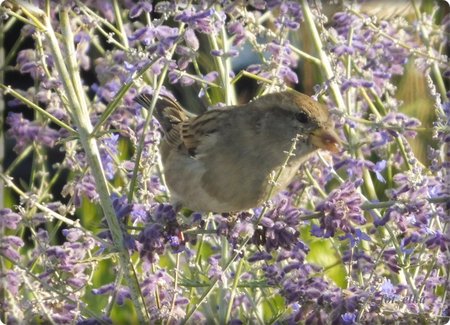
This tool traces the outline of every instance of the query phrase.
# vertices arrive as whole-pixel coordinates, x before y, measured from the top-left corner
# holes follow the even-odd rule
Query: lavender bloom
[[[359,229],[355,229],[355,230],[354,234],[348,233],[344,236],[338,238],[341,240],[349,239],[350,241],[350,245],[352,248],[355,247],[356,244],[363,240],[367,241],[371,241],[371,238],[364,232]]]
[[[221,266],[219,265],[220,257],[219,255],[214,255],[216,256],[211,256],[208,261],[210,266],[208,273],[208,277],[211,279],[215,279],[219,280],[223,282],[225,275],[223,271]]]
[[[20,260],[21,256],[19,252],[19,248],[23,246],[25,244],[22,239],[16,236],[3,236],[0,240],[0,253],[8,258],[13,261],[17,262]]]
[[[350,88],[351,87],[358,88],[360,87],[369,88],[373,87],[373,82],[362,79],[353,78],[345,81],[344,81],[341,87],[341,91],[344,92]]]
[[[417,127],[421,125],[420,121],[414,118],[409,117],[401,113],[389,113],[381,121],[382,125],[386,125],[386,129],[389,134],[393,137],[398,137],[399,134],[400,133],[388,127],[393,126],[399,128],[401,133],[406,137],[414,138],[416,135],[415,131],[408,130],[408,128],[413,128]]]
[[[187,28],[184,34],[184,38],[187,46],[194,51],[197,51],[199,48],[199,41],[196,35],[194,30],[190,28]]]
[[[430,249],[439,248],[441,252],[445,252],[449,250],[450,244],[450,239],[449,235],[441,233],[440,231],[436,231],[435,233],[431,235],[429,239],[425,242],[426,246]]]
[[[325,238],[333,236],[337,230],[347,233],[354,233],[356,229],[354,228],[353,224],[361,225],[367,223],[360,207],[362,203],[361,197],[356,189],[362,182],[346,182],[337,189],[333,190],[325,201],[319,204],[316,208],[316,210],[321,212],[325,215],[321,218],[320,224],[320,228],[314,227],[311,233],[316,236]]]
[[[24,74],[28,73],[31,74],[32,78],[36,80],[43,79],[45,75],[42,65],[38,61],[36,57],[36,53],[30,49],[26,49],[28,50],[23,50],[18,53],[17,58],[17,65],[21,73]],[[47,63],[48,64],[52,62],[49,59]]]
[[[117,289],[114,284],[110,283],[102,286],[98,288],[93,289],[92,292],[95,295],[102,295],[111,293],[114,291],[116,292],[117,302],[118,305],[122,305],[124,304],[126,299],[130,299],[130,296],[129,289],[123,286],[119,286]]]
[[[373,170],[375,173],[378,180],[383,183],[386,183],[386,181],[382,174],[381,173],[386,167],[387,162],[384,160],[377,162],[374,167]]]
[[[251,263],[263,260],[267,261],[272,259],[272,255],[266,252],[257,252],[247,259],[249,263],[250,262]]]
[[[109,138],[104,139],[102,147],[100,145],[101,151],[100,153],[101,155],[103,167],[105,171],[106,177],[109,179],[113,179],[114,175],[116,171],[116,168],[113,157],[117,156],[118,152],[118,147],[119,134],[113,135]]]
[[[164,254],[166,244],[169,244],[173,252],[181,252],[184,248],[184,241],[182,240],[183,236],[176,219],[176,214],[171,205],[158,204],[150,216],[150,221],[143,231],[138,236],[137,240],[142,244],[142,248],[140,250],[141,257],[145,257],[149,261],[154,264],[158,259],[158,255]]]
[[[360,270],[364,274],[370,273],[373,269],[374,265],[374,261],[372,257],[367,253],[361,250],[357,249],[357,245],[351,250],[346,250],[343,255],[342,258],[343,263],[347,264],[352,263],[353,270]]]
[[[31,144],[33,142],[39,143],[42,145],[49,147],[53,147],[59,139],[59,132],[47,126],[41,126],[38,122],[26,120],[21,113],[9,113],[6,122],[10,125],[10,129],[7,132],[8,135],[16,140],[16,144],[14,150],[17,152],[24,150],[26,146]]]
[[[299,237],[298,226],[300,222],[300,211],[289,204],[288,200],[284,199],[278,204],[278,206],[270,211],[262,218],[261,223],[263,227],[263,242],[268,253],[281,247],[286,249],[290,249],[296,245],[299,241]]]
[[[277,28],[282,30],[285,27],[289,29],[296,30],[298,29],[300,24],[303,20],[303,14],[300,6],[298,2],[294,1],[288,1],[284,0],[282,1],[267,1],[267,7],[271,10],[275,10],[276,7],[280,12],[275,22]]]
[[[398,46],[386,38],[379,38],[376,32],[367,27],[366,21],[348,12],[339,12],[333,15],[332,25],[338,35],[338,44],[332,46],[331,50],[339,56],[345,55],[349,55],[357,58],[357,64],[362,71],[371,71],[371,80],[366,80],[360,79],[362,87],[374,87],[378,93],[382,93],[382,89],[387,86],[392,75],[403,74],[403,67],[407,60],[409,54],[407,50]],[[389,24],[384,24],[381,29],[389,35],[394,37],[401,32]],[[351,86],[356,86],[354,79],[344,80],[342,82],[344,90]],[[348,35],[352,35],[352,40],[348,39]],[[414,46],[408,38],[407,42]],[[348,32],[352,29],[352,33]]]
[[[113,194],[112,197],[113,206],[115,211],[116,216],[119,220],[123,220],[124,218],[128,216],[133,209],[133,205],[128,203],[128,201],[126,197],[125,196],[119,197],[115,194]]]
[[[98,193],[96,192],[96,188],[93,177],[92,175],[87,175],[76,181],[73,187],[73,195],[75,199],[75,205],[80,207],[83,196],[87,197],[90,201],[96,201],[100,198],[99,197]]]
[[[71,228],[73,229],[64,229],[62,230],[62,234],[66,237],[69,242],[74,242],[79,240],[83,235],[84,234],[82,230],[75,228]]]
[[[156,254],[161,255],[165,252],[164,251],[166,240],[163,233],[163,226],[159,224],[151,224],[144,229],[139,235],[137,240],[143,245],[141,251],[141,257],[148,259],[151,262],[156,262]]]
[[[246,39],[245,28],[242,22],[238,21],[230,21],[227,25],[227,29],[231,35],[234,35],[233,44],[234,46],[238,46],[243,44],[244,43]]]
[[[356,324],[356,315],[353,313],[346,313],[341,316],[343,324],[348,325]]]
[[[281,269],[274,265],[265,265],[262,267],[262,271],[263,270],[268,283],[270,285],[276,286],[280,285],[284,276],[284,272]]]
[[[275,61],[280,65],[276,77],[281,78],[279,79],[294,83],[297,83],[298,81],[297,75],[292,71],[291,67],[295,67],[296,61],[293,56],[292,50],[289,47],[289,43],[290,44],[288,40],[284,40],[282,44],[278,41],[272,41],[266,45],[266,51],[271,55],[271,59]],[[268,72],[261,72],[259,75],[266,78],[272,79],[274,71],[273,67],[268,66]]]
[[[14,271],[10,270],[8,270],[0,272],[1,285],[0,288],[4,289],[2,290],[7,290],[10,294],[14,296],[18,296],[19,294],[19,290],[23,280],[21,279],[20,274]],[[0,303],[0,309],[2,309],[1,306],[2,306]]]
[[[143,12],[150,13],[152,10],[153,9],[152,4],[146,1],[137,1],[139,2],[135,4],[130,8],[129,15],[130,18],[135,18],[140,16]]]
[[[215,33],[218,31],[219,27],[223,25],[225,18],[223,12],[217,12],[212,8],[204,10],[200,10],[197,12],[193,11],[191,6],[188,10],[184,10],[182,13],[175,16],[175,20],[183,22],[188,24],[192,28],[202,33]]]
[[[236,247],[239,242],[240,237],[241,238],[245,238],[253,236],[253,235],[255,231],[253,223],[248,220],[239,220],[241,221],[236,223],[236,224],[231,231],[229,235],[229,239],[233,246]]]
[[[60,246],[48,246],[43,253],[48,260],[48,266],[52,265],[52,270],[59,270],[55,273],[51,272],[46,275],[52,278],[62,276],[66,284],[74,288],[79,289],[83,287],[87,284],[88,278],[87,274],[85,274],[86,269],[91,266],[87,263],[80,263],[85,257],[86,259],[87,252],[97,245],[95,242],[89,238],[84,236],[80,237],[75,242],[75,235],[72,242],[66,242]],[[67,236],[71,236],[70,232],[66,232]]]
[[[385,279],[385,280],[381,287],[381,293],[385,300],[392,301],[392,300],[396,300],[400,297],[396,294],[396,291],[394,287],[389,279]]]
[[[0,209],[0,229],[2,228],[17,229],[18,224],[21,222],[22,218],[20,215],[7,208],[2,208],[4,209]]]

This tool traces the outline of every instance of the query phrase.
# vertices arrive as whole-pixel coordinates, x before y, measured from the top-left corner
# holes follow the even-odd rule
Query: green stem
[[[117,0],[113,0],[112,2],[117,25],[119,30],[120,31],[119,36],[121,39],[122,43],[125,48],[129,48],[129,45],[126,31],[125,30],[122,19],[122,13]]]
[[[100,200],[100,204],[104,212],[113,241],[115,247],[118,252],[120,268],[124,271],[124,276],[130,291],[131,299],[137,312],[139,323],[147,323],[149,318],[145,307],[145,303],[140,291],[140,287],[134,272],[134,269],[130,268],[130,257],[124,241],[120,224],[111,201],[107,182],[102,165],[99,149],[96,140],[91,134],[93,128],[91,123],[86,101],[84,90],[82,86],[75,53],[73,35],[70,25],[70,20],[68,10],[63,8],[60,12],[60,21],[66,53],[65,58],[61,52],[61,49],[52,27],[49,16],[44,18],[46,28],[45,33],[49,42],[50,48],[55,60],[55,66],[60,75],[78,131],[81,143],[86,154],[87,161],[95,181],[96,187]]]
[[[339,87],[334,79],[334,73],[332,67],[331,62],[327,54],[324,49],[325,49],[320,37],[319,33],[315,24],[315,20],[309,6],[307,0],[301,0],[301,3],[305,19],[306,22],[311,32],[313,41],[317,52],[318,52],[321,63],[323,73],[326,80],[330,80],[330,87],[337,106],[340,111],[345,112],[345,102],[341,93]]]
[[[242,271],[244,262],[244,259],[240,259],[237,269],[235,273],[230,296],[228,304],[227,311],[226,309],[225,323],[228,324],[230,320],[232,310],[234,299],[236,295],[237,291],[237,288]]]
[[[177,295],[179,281],[180,263],[180,253],[176,254],[176,263],[174,273],[174,282],[173,295],[169,315],[167,318],[166,325],[170,325],[170,323],[175,306]]]

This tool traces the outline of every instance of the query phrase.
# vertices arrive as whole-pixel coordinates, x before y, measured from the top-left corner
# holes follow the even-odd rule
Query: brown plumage
[[[298,141],[293,155],[288,161],[275,185],[274,194],[285,188],[289,183],[302,163],[316,150],[320,148],[337,152],[340,142],[326,108],[308,96],[297,92],[287,91],[263,96],[245,105],[229,107],[209,111],[195,117],[189,117],[180,105],[172,100],[164,97],[155,108],[155,115],[163,129],[164,135],[160,148],[166,181],[175,203],[196,211],[232,212],[256,207],[267,200],[272,186],[271,174],[280,170],[296,137]],[[150,98],[145,95],[141,95],[135,100],[145,107],[150,108]]]

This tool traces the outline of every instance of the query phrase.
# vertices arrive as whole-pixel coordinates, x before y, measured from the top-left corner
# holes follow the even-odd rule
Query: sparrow
[[[196,116],[183,109],[177,101],[161,95],[153,112],[164,133],[160,145],[160,153],[166,181],[174,206],[201,212],[232,213],[257,207],[285,188],[289,184],[301,165],[318,149],[324,149],[334,153],[340,152],[341,141],[335,130],[327,108],[307,95],[294,91],[283,91],[262,96],[246,104],[211,110]],[[149,110],[151,103],[151,96],[144,94],[136,96],[135,101]]]

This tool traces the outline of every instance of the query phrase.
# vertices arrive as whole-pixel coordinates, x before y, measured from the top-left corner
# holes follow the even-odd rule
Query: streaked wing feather
[[[221,116],[221,111],[209,111],[197,117],[187,112],[174,100],[165,96],[161,96],[155,108],[155,116],[160,123],[164,131],[165,136],[165,140],[170,147],[179,150],[185,150],[190,155],[194,157],[197,153],[197,149],[203,142],[204,144],[207,137],[216,131],[221,122],[217,119]],[[135,101],[148,109],[151,107],[151,97],[147,95],[143,94],[136,97]],[[188,117],[194,116],[192,119]]]
[[[181,136],[182,140],[190,155],[195,156],[197,153],[197,149],[201,144],[205,142],[206,138],[212,134],[212,133],[217,132],[220,122],[217,118],[221,115],[221,111],[211,111],[207,112],[200,116],[190,120],[182,122],[180,126]]]

